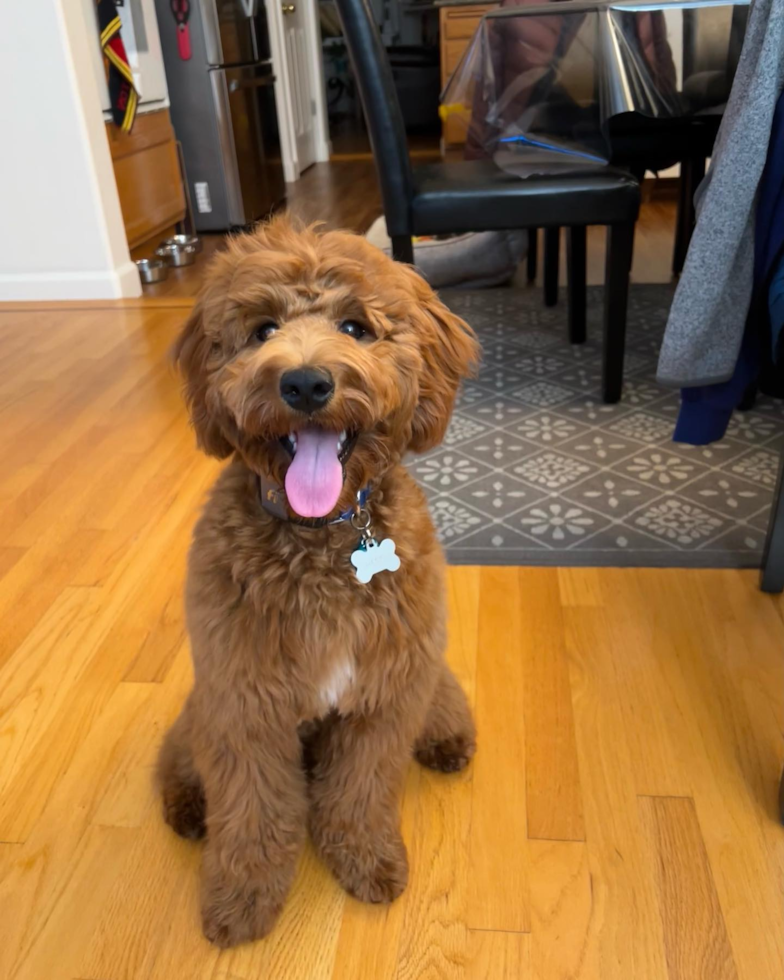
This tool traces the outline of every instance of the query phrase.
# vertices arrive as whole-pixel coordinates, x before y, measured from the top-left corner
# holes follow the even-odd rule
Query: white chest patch
[[[328,708],[337,708],[340,701],[350,689],[355,679],[353,663],[347,658],[336,662],[322,684],[321,691],[321,699]]]

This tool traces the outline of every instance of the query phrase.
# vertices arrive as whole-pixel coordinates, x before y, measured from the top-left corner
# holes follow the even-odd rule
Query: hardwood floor
[[[308,849],[280,924],[268,940],[223,953],[201,939],[198,914],[199,846],[179,840],[163,823],[150,778],[158,744],[187,694],[191,673],[182,612],[182,587],[191,528],[219,465],[198,455],[165,354],[192,302],[192,289],[139,304],[0,310],[0,878],[0,978],[37,980],[385,980],[780,980],[784,973],[784,830],[777,821],[775,793],[784,755],[784,603],[759,592],[754,572],[528,568],[450,568],[450,661],[474,703],[481,747],[470,769],[454,778],[410,768],[401,812],[412,867],[408,890],[391,908],[361,905],[344,894]],[[344,199],[329,215],[338,222],[351,209]]]

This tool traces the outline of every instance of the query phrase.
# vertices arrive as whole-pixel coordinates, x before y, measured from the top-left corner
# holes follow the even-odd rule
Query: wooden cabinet
[[[156,237],[184,218],[186,207],[175,138],[168,109],[137,115],[132,133],[126,135],[112,123],[107,123],[107,132],[129,247],[133,249]]]
[[[440,47],[441,81],[442,89],[459,63],[484,14],[497,7],[498,3],[446,6],[440,7]],[[456,146],[465,143],[467,119],[452,115],[442,122],[443,143],[447,146]]]

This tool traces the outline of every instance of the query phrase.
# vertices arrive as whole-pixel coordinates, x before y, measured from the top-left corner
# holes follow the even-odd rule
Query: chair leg
[[[681,173],[679,187],[679,195],[676,225],[676,233],[673,257],[673,271],[677,276],[682,272],[696,220],[696,213],[694,203],[694,195],[699,184],[705,175],[705,158],[701,156],[688,158],[681,163]]]
[[[776,593],[781,593],[784,588],[784,456],[782,456],[779,468],[779,473],[768,524],[768,528],[762,563],[760,586],[763,592]]]
[[[606,404],[616,404],[621,398],[623,380],[623,371],[630,262],[634,236],[634,222],[608,226],[607,238],[604,307],[603,369],[602,387],[603,399]]]
[[[545,240],[544,253],[544,302],[546,306],[551,307],[557,305],[558,293],[560,227],[547,227],[544,233]]]
[[[413,244],[411,236],[405,235],[391,237],[392,254],[393,260],[411,264],[414,260]]]
[[[573,226],[568,229],[567,236],[568,317],[569,341],[573,344],[585,343],[586,337],[586,226]]]
[[[535,281],[537,273],[538,259],[538,228],[528,228],[528,235],[527,272],[527,280],[530,284]]]

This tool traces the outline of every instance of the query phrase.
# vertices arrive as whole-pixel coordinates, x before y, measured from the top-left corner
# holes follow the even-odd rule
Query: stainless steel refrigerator
[[[155,0],[175,133],[182,146],[197,231],[217,231],[246,226],[268,214],[285,197],[285,192],[267,22],[263,0]]]

